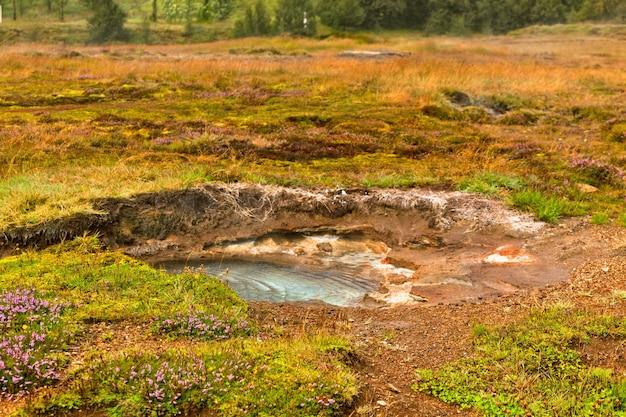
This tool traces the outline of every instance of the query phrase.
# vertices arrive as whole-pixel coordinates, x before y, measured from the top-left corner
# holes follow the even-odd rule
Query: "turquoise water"
[[[225,260],[212,262],[213,261],[169,261],[158,265],[170,272],[175,273],[181,272],[186,268],[193,268],[210,275],[218,276],[222,281],[226,283],[240,296],[245,299],[277,302],[292,301],[305,301],[320,300],[332,305],[345,306],[358,304],[365,294],[378,289],[378,284],[359,277],[359,269],[355,268],[334,266],[325,270],[310,270],[299,267],[291,267],[262,262],[258,262],[246,260]]]

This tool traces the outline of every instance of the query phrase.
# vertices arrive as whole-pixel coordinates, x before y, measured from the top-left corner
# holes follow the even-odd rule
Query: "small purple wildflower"
[[[621,184],[626,178],[625,172],[615,166],[608,163],[598,161],[588,157],[576,157],[571,159],[571,165],[575,170],[584,174],[592,185],[599,186],[606,184]]]
[[[202,312],[197,312],[191,311],[187,313],[179,313],[172,319],[162,319],[156,323],[157,329],[159,333],[183,337],[189,337],[195,339],[207,339],[216,340],[227,339],[233,337],[247,337],[253,334],[254,330],[248,321],[226,315],[220,317]]]
[[[15,399],[27,394],[29,390],[35,387],[48,384],[60,378],[57,360],[47,358],[47,351],[57,348],[57,342],[50,337],[48,331],[60,324],[61,304],[38,298],[33,289],[17,289],[0,294],[0,328],[4,332],[0,337],[0,398]]]

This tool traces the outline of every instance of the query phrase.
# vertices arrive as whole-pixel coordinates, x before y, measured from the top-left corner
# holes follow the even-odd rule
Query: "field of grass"
[[[489,194],[555,224],[565,216],[589,215],[594,224],[624,224],[626,144],[626,44],[611,32],[606,36],[575,33],[461,39],[416,37],[395,34],[319,40],[282,38],[240,40],[181,46],[133,46],[77,47],[25,44],[3,47],[0,59],[0,233],[78,214],[95,213],[98,199],[185,188],[213,181],[244,182],[332,188],[353,187],[434,187]],[[109,415],[166,415],[206,408],[234,414],[333,415],[356,394],[356,381],[340,359],[352,349],[344,340],[324,335],[286,339],[260,333],[247,315],[246,304],[216,281],[193,275],[168,276],[120,255],[101,251],[93,238],[0,260],[0,305],[7,311],[27,299],[30,307],[0,321],[6,331],[0,341],[17,353],[0,358],[1,397],[11,398],[62,379],[63,383],[27,402],[21,414],[30,415],[89,409],[108,410]],[[146,336],[169,341],[154,349],[125,348],[114,353],[86,352],[75,362],[74,350],[88,337],[90,324],[128,321],[146,329]],[[424,372],[425,390],[446,392],[462,405],[493,407],[472,391],[454,392],[437,384],[437,375]],[[358,49],[384,49],[404,52],[408,55],[377,60],[337,56],[341,51]],[[482,329],[479,341],[489,352],[503,330]],[[555,361],[569,367],[568,351],[557,351]],[[609,375],[581,374],[580,378],[613,382]],[[578,323],[573,335],[593,332]],[[489,363],[470,363],[480,374]],[[623,382],[610,388],[623,393]],[[614,398],[600,393],[593,400]]]
[[[567,215],[606,213],[608,223],[619,220],[623,210],[626,127],[623,68],[626,57],[626,48],[618,38],[574,35],[460,39],[424,39],[395,36],[370,39],[377,43],[363,44],[354,39],[252,39],[183,46],[53,47],[33,44],[5,47],[0,55],[0,167],[0,231],[93,210],[94,199],[186,187],[211,181],[244,181],[299,186],[343,187],[358,186],[404,187],[433,186],[490,192],[550,222]],[[411,55],[379,61],[337,57],[339,51],[358,48],[400,50]]]

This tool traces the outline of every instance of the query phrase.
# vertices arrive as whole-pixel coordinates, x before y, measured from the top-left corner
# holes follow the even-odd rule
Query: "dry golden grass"
[[[210,180],[243,180],[299,185],[341,186],[366,184],[390,186],[449,185],[485,171],[520,176],[536,175],[539,183],[569,179],[568,159],[579,154],[624,168],[626,159],[622,144],[605,140],[607,117],[624,117],[626,45],[617,38],[572,34],[469,38],[369,37],[374,43],[362,44],[359,39],[327,39],[256,38],[183,46],[148,46],[66,47],[34,44],[6,46],[0,52],[1,105],[0,122],[0,230],[88,210],[93,199],[184,187]],[[460,120],[458,108],[450,117],[424,116],[422,108],[432,105],[451,109],[444,91],[463,91],[479,104],[491,98],[510,101],[516,110],[529,112],[540,121],[504,123],[502,117],[488,121]],[[355,59],[336,55],[341,51],[358,49],[402,51],[408,56],[377,60]],[[621,191],[614,187],[601,194],[613,214],[621,210],[616,201]],[[533,157],[509,159],[512,149],[523,145],[538,148]],[[304,143],[292,156],[274,156],[285,146],[299,139]],[[300,158],[315,152],[316,146],[330,148],[329,157]],[[402,156],[409,143],[417,148],[417,156]],[[304,124],[286,121],[293,116],[306,115]],[[588,115],[577,118],[572,112],[579,107]],[[349,154],[330,149],[339,142]],[[321,118],[322,125],[311,124],[306,117]],[[160,139],[175,143],[166,147],[156,144]],[[245,144],[234,150],[233,138]],[[281,133],[284,126],[299,133]],[[320,141],[320,145],[305,145],[308,140]]]

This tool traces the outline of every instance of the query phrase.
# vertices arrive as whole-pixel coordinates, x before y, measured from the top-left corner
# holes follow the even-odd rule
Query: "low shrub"
[[[585,180],[590,184],[596,187],[600,187],[604,185],[622,185],[625,178],[625,173],[619,168],[611,164],[599,161],[589,157],[574,157],[571,161],[572,168],[577,172],[583,175]]]

